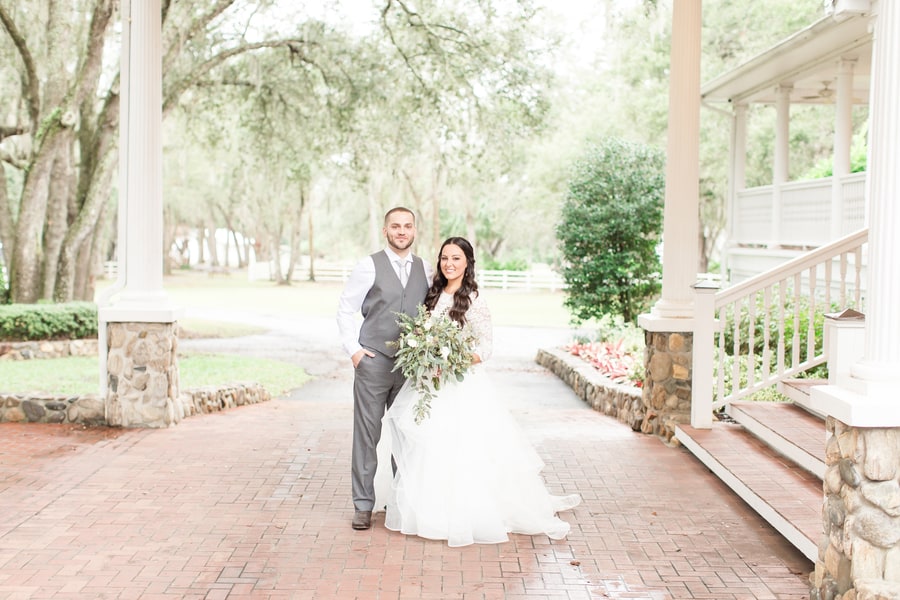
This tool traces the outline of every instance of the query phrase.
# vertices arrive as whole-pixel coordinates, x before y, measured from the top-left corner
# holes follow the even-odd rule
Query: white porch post
[[[788,181],[789,175],[789,143],[790,121],[790,97],[793,86],[785,85],[780,85],[777,90],[776,103],[776,118],[773,175],[773,200],[772,209],[771,240],[770,245],[778,246],[782,239],[781,231],[782,211],[782,185]]]
[[[715,340],[715,294],[720,286],[710,282],[699,282],[695,285],[697,318],[693,339],[692,371],[695,375],[692,385],[691,415],[690,422],[691,426],[698,429],[708,429],[712,428],[713,412],[712,406],[714,375],[713,371]]]
[[[850,154],[852,139],[853,75],[855,61],[842,59],[839,64],[836,86],[835,121],[834,142],[834,157],[832,173],[831,237],[835,240],[843,234],[842,227],[843,206],[842,179],[850,174],[851,162]]]
[[[870,400],[889,402],[893,409],[887,419],[878,421],[878,426],[900,426],[900,401],[896,400],[900,378],[900,314],[895,303],[900,296],[900,240],[896,234],[900,229],[900,205],[896,202],[900,191],[900,148],[897,144],[900,135],[900,74],[897,63],[900,56],[900,9],[896,2],[880,2],[873,51],[872,82],[870,104],[870,139],[868,163],[867,195],[870,208],[868,277],[865,307],[866,321],[866,337],[864,359],[851,368],[852,375],[865,383],[865,391]]]
[[[730,144],[730,175],[727,188],[726,209],[726,225],[728,229],[728,238],[730,245],[736,245],[738,205],[738,192],[746,188],[747,125],[747,105],[743,103],[736,103],[733,110],[732,126]],[[726,277],[730,268],[728,261],[729,252],[723,253],[722,276]]]
[[[662,290],[661,298],[652,309],[650,319],[689,318],[693,316],[693,291],[691,287],[697,280],[699,220],[699,149],[701,0],[674,0],[673,14],[666,168],[666,182],[664,206]]]
[[[699,138],[700,98],[701,0],[674,0],[673,15],[665,196],[664,205],[662,289],[661,297],[649,313],[639,316],[639,323],[645,330],[645,360],[646,374],[642,397],[646,414],[640,430],[671,440],[677,424],[690,422],[694,317],[694,292],[691,286],[696,282],[699,251]]]
[[[827,467],[823,483],[825,499],[822,514],[824,534],[812,583],[822,598],[833,591],[835,600],[850,598],[900,598],[900,515],[897,510],[897,480],[900,475],[900,311],[896,310],[900,292],[900,206],[897,202],[900,187],[900,109],[900,6],[894,1],[878,2],[871,75],[867,203],[870,208],[868,260],[863,358],[851,365],[849,376],[839,372],[834,385],[812,387],[811,402],[827,414],[825,458]]]
[[[746,187],[746,166],[747,144],[747,104],[739,103],[734,106],[734,131],[733,138],[734,152],[733,181],[732,186],[735,191],[745,189]]]
[[[117,301],[99,309],[100,325],[107,328],[107,392],[107,420],[110,424],[126,426],[156,426],[169,424],[175,420],[173,404],[177,389],[177,364],[175,360],[175,322],[180,311],[172,305],[162,286],[163,252],[162,153],[162,89],[161,0],[123,0],[123,35],[129,39],[123,46],[121,69],[128,73],[120,98],[122,105],[120,126],[127,129],[120,138],[127,144],[120,151],[120,168],[126,171],[120,179],[124,187],[127,247],[119,250],[120,263],[124,260],[126,273],[125,285]]]

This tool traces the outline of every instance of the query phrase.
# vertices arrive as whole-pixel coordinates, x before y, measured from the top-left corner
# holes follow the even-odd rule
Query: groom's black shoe
[[[366,511],[356,510],[351,525],[354,530],[362,530],[369,529],[371,526],[372,511]]]

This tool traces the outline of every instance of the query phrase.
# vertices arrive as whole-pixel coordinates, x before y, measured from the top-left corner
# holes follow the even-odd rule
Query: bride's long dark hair
[[[451,237],[443,242],[438,257],[432,284],[425,297],[424,303],[429,312],[434,309],[448,281],[441,269],[441,257],[447,245],[456,245],[463,251],[467,264],[460,287],[454,294],[453,305],[448,312],[448,316],[462,326],[466,323],[465,314],[471,305],[473,299],[477,294],[478,286],[475,276],[475,260],[473,246],[463,237]]]

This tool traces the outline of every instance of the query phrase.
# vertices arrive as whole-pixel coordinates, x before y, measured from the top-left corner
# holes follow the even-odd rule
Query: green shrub
[[[14,304],[0,306],[0,341],[24,341],[97,338],[98,317],[96,304],[88,302],[73,302],[60,304]]]
[[[571,312],[576,323],[606,315],[620,315],[628,322],[635,322],[639,314],[647,309],[660,289],[660,263],[657,248],[661,240],[664,190],[664,154],[656,148],[609,138],[588,152],[575,166],[556,233],[563,259],[562,274],[567,285],[565,305]]]

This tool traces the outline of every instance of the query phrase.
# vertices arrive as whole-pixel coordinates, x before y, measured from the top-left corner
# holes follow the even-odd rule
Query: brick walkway
[[[385,530],[379,517],[370,531],[357,532],[350,529],[349,466],[351,412],[349,372],[321,376],[289,397],[213,415],[192,417],[166,430],[114,430],[59,426],[0,424],[0,598],[68,598],[575,599],[806,599],[811,565],[686,451],[670,448],[586,407],[557,379],[538,366],[501,361],[497,376],[518,402],[514,412],[548,464],[546,480],[554,492],[581,492],[585,503],[561,516],[574,525],[566,541],[516,535],[508,543],[457,548]]]

